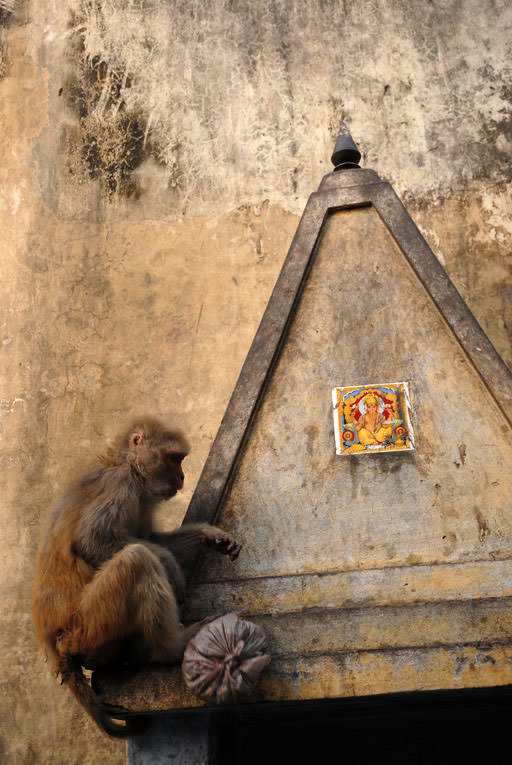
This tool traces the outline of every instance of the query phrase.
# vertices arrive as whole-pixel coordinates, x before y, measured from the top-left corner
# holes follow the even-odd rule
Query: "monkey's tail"
[[[79,661],[70,656],[60,656],[58,668],[62,684],[67,685],[80,704],[85,708],[101,730],[111,736],[117,738],[125,738],[142,732],[146,728],[142,717],[135,717],[124,720],[116,719],[108,712],[103,709],[97,696],[87,681]]]

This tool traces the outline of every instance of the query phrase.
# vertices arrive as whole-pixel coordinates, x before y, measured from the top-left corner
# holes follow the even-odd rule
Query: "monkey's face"
[[[163,498],[167,499],[175,495],[178,491],[182,489],[184,484],[184,475],[182,467],[182,462],[187,454],[174,448],[167,448],[162,453],[162,466],[151,482],[151,490]]]
[[[184,480],[184,474],[182,468],[182,462],[189,450],[188,444],[181,433],[168,430],[155,420],[147,420],[133,427],[128,442],[128,459],[132,465],[144,478],[144,493],[149,501],[158,501],[170,498],[183,488]]]
[[[145,494],[151,500],[157,501],[169,499],[182,489],[184,484],[184,475],[181,462],[187,454],[174,450],[167,450],[162,452],[159,466],[146,477],[145,488]]]

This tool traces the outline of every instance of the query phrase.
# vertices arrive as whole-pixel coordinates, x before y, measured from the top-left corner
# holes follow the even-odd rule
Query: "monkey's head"
[[[114,464],[128,463],[132,469],[138,473],[144,482],[144,493],[149,500],[157,501],[170,498],[183,488],[184,478],[182,462],[189,452],[189,445],[183,434],[178,430],[169,428],[154,418],[143,417],[135,420],[119,439],[112,451]]]

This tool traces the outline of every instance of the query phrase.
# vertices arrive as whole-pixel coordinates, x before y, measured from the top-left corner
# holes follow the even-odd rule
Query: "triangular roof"
[[[235,565],[209,556],[194,568],[187,605],[191,620],[234,608],[265,628],[273,661],[260,682],[259,701],[298,701],[416,690],[511,684],[512,518],[512,376],[388,183],[372,172],[351,165],[328,174],[310,197],[183,522],[216,522],[245,545]],[[416,452],[336,456],[330,399],[332,386],[387,383],[401,379],[411,383]],[[132,684],[102,685],[107,701],[141,711],[188,708],[201,704],[185,692],[176,669],[145,670],[130,674]]]
[[[287,256],[244,364],[183,522],[214,522],[231,479],[240,452],[250,429],[252,420],[265,390],[265,385],[278,358],[310,267],[325,220],[334,211],[349,210],[369,206],[373,207],[423,285],[438,310],[509,423],[512,423],[512,374],[495,349],[424,239],[390,184],[381,180],[373,170],[350,168],[325,175],[317,192],[310,196]]]

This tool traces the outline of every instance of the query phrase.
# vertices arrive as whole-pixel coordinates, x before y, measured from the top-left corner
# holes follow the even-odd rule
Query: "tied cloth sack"
[[[189,642],[185,650],[182,666],[182,672],[186,686],[195,695],[204,700],[218,704],[235,703],[241,698],[251,695],[261,672],[270,661],[263,629],[253,623],[242,620],[234,613],[229,613],[218,618],[204,626]]]

